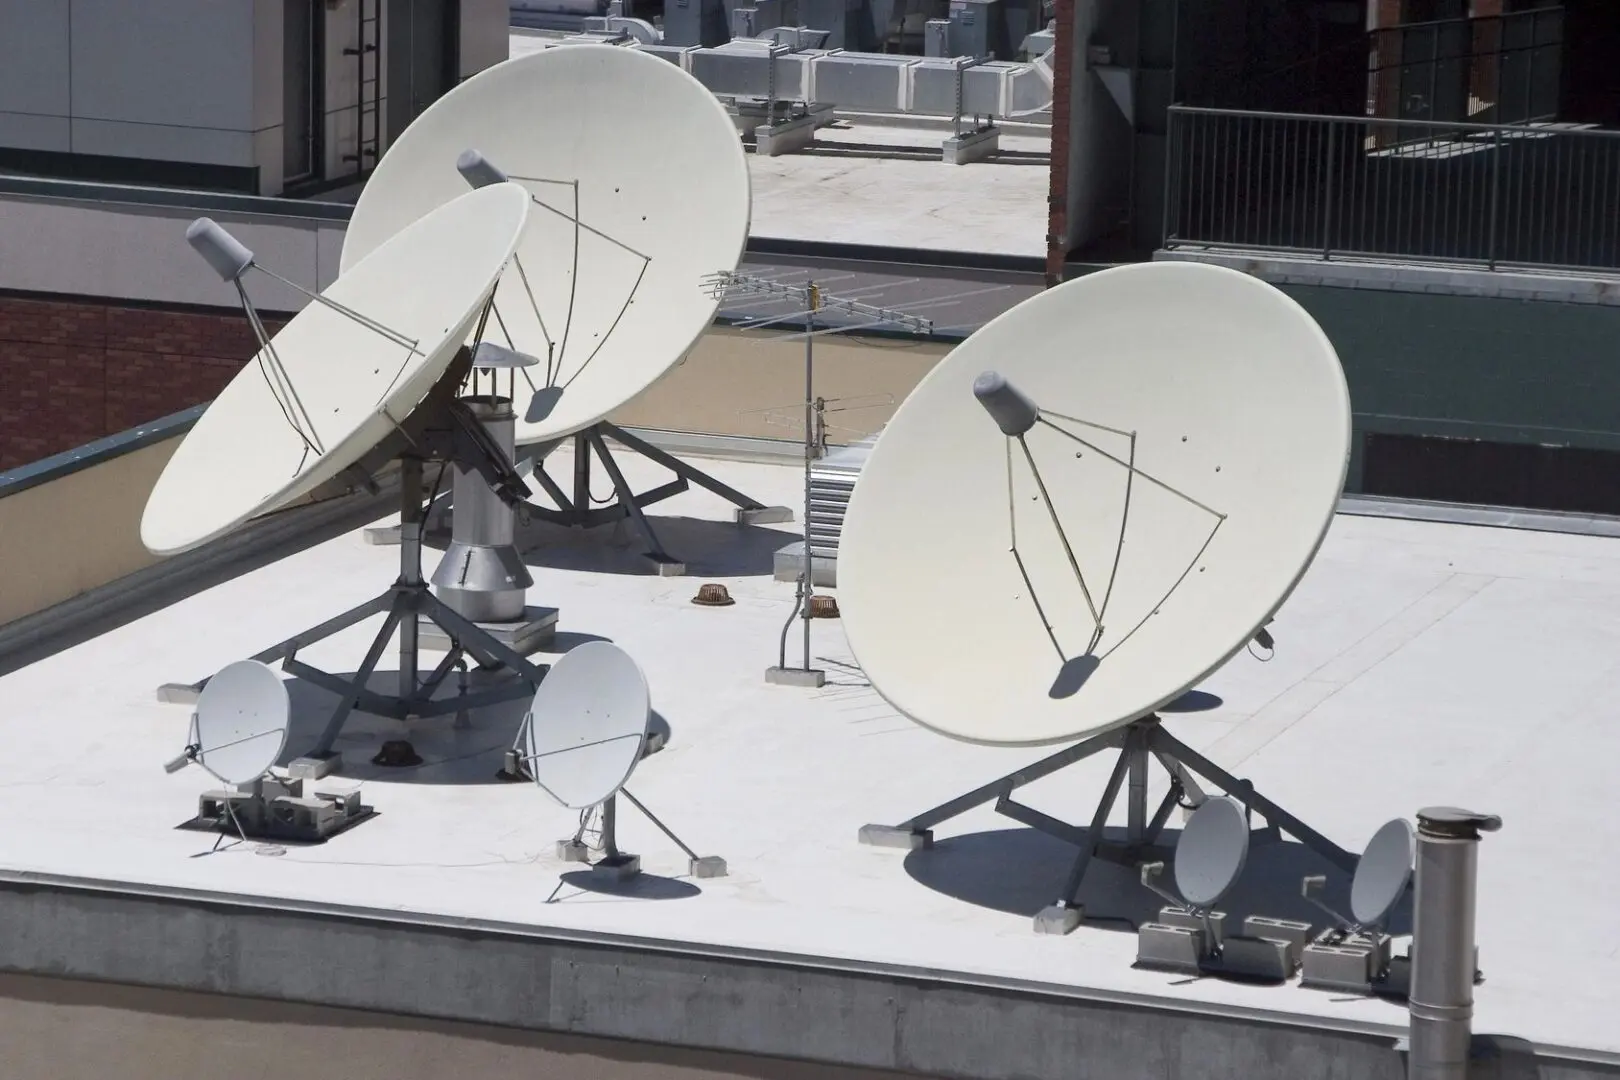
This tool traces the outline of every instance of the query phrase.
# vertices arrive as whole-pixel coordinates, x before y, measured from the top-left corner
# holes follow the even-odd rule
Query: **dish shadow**
[[[556,631],[550,646],[541,650],[541,654],[560,655],[568,652],[584,644],[592,642],[611,642],[612,638],[587,632],[567,631]]]
[[[632,899],[657,900],[672,900],[685,899],[701,895],[701,889],[691,882],[642,872],[622,881],[600,876],[589,870],[577,870],[562,873],[559,878],[563,884],[587,893]],[[549,902],[567,903],[568,897],[561,897]]]
[[[1078,852],[1074,846],[1027,827],[974,833],[939,840],[930,848],[911,852],[904,861],[905,870],[914,881],[941,894],[987,909],[1031,918],[1058,898]],[[1240,880],[1217,907],[1227,914],[1227,928],[1237,933],[1245,916],[1256,915],[1307,922],[1320,929],[1329,925],[1328,916],[1301,897],[1302,878],[1319,873],[1328,877],[1322,899],[1337,911],[1348,911],[1349,877],[1300,843],[1284,840],[1253,843]],[[1154,920],[1166,901],[1142,885],[1137,869],[1093,858],[1078,899],[1086,911],[1086,924],[1134,932],[1141,923]],[[1410,887],[1391,918],[1390,933],[1410,933]],[[1160,883],[1174,893],[1173,867],[1169,859]],[[1124,841],[1125,829],[1111,827],[1104,831],[1109,840]],[[1181,833],[1166,828],[1162,842],[1172,846]]]
[[[343,780],[446,785],[480,785],[506,783],[497,776],[504,764],[504,755],[513,745],[533,696],[526,693],[518,698],[472,710],[466,724],[458,727],[453,713],[406,723],[357,710],[351,712],[334,747],[344,755],[338,777]],[[297,677],[286,680],[291,708],[286,748],[276,764],[283,767],[316,745],[337,704],[337,695]],[[408,766],[375,765],[371,759],[385,741],[408,738],[422,763]],[[374,672],[367,686],[380,693],[393,693],[397,688],[397,671]],[[505,673],[471,672],[470,686],[473,691],[509,679]],[[670,722],[655,710],[649,722],[649,732],[670,739]],[[453,675],[439,696],[454,693]]]
[[[1070,698],[1081,689],[1100,665],[1101,659],[1090,653],[1064,661],[1049,690],[1049,697],[1055,700]]]
[[[1156,712],[1182,714],[1214,710],[1224,705],[1224,699],[1215,694],[1195,689],[1186,692],[1178,698],[1159,708]]]
[[[649,523],[668,554],[686,564],[688,576],[747,577],[774,574],[776,552],[800,539],[797,533],[758,526],[682,516],[647,515]],[[654,575],[657,568],[643,553],[647,547],[639,531],[626,519],[585,529],[568,527],[537,520],[517,527],[515,543],[526,565],[532,568],[629,575]],[[426,538],[426,546],[442,552],[450,541],[448,533],[435,531]]]

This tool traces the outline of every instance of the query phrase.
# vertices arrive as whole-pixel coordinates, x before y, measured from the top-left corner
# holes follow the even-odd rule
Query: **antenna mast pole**
[[[811,513],[813,463],[816,455],[817,443],[814,421],[815,415],[813,349],[815,338],[815,317],[820,304],[820,291],[813,281],[807,281],[805,288],[806,308],[806,328],[804,370],[805,380],[805,394],[803,484],[804,508],[803,526],[804,534],[801,575],[802,581],[801,616],[803,633],[802,672],[812,672],[810,639],[812,611],[812,598],[814,593]],[[785,669],[785,656],[782,660]]]
[[[933,320],[840,297],[827,296],[813,280],[790,284],[754,275],[720,271],[706,280],[716,297],[753,297],[797,303],[798,311],[745,322],[744,328],[782,322],[802,313],[805,343],[804,456],[803,460],[804,538],[796,608],[783,628],[778,666],[767,669],[767,682],[820,688],[825,683],[825,672],[811,667],[810,624],[814,592],[811,514],[813,465],[822,441],[814,380],[814,342],[819,335],[886,325],[894,326],[923,337],[933,334]],[[786,659],[787,639],[794,617],[803,619],[803,653],[801,667],[789,668]],[[835,311],[855,321],[848,326],[817,327],[817,314],[824,310]]]

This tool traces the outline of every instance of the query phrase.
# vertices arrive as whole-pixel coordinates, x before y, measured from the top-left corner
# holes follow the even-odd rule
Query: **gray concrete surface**
[[[322,1005],[547,1032],[953,1077],[1013,1080],[1041,1077],[1243,1080],[1396,1080],[1404,1074],[1391,1034],[1231,1017],[1208,1011],[1152,1008],[1124,999],[1030,991],[1008,980],[977,980],[877,965],[834,965],[756,953],[685,949],[666,943],[460,921],[434,923],[308,904],[273,906],[169,891],[87,887],[6,875],[0,882],[0,970]],[[0,1018],[5,1012],[6,985],[0,983]]]

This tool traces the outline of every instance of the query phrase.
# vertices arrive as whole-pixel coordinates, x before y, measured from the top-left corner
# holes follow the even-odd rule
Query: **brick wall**
[[[212,399],[255,351],[251,332],[241,314],[126,307],[89,300],[50,300],[0,296],[0,470],[13,468]],[[267,322],[272,334],[281,323]]]

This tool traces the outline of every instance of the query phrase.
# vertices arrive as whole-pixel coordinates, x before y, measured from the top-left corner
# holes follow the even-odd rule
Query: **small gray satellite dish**
[[[1388,822],[1376,832],[1360,858],[1352,881],[1350,901],[1351,913],[1356,923],[1363,927],[1380,927],[1402,897],[1412,876],[1415,854],[1415,834],[1407,819],[1399,818]]]
[[[607,801],[624,785],[642,755],[652,713],[647,682],[639,666],[623,649],[604,641],[592,641],[574,648],[553,664],[535,694],[525,725],[524,755],[534,783],[564,807],[586,809]]]
[[[1205,799],[1188,821],[1175,848],[1174,871],[1177,890],[1186,904],[1194,909],[1208,909],[1218,902],[1236,882],[1246,862],[1250,837],[1246,813],[1242,805],[1230,797],[1221,796]]]
[[[281,755],[287,741],[290,701],[285,684],[276,672],[259,661],[245,660],[229,664],[208,680],[200,694],[192,721],[192,731],[186,753],[171,763],[170,772],[193,760],[225,784],[236,785],[248,784],[264,776]]]

